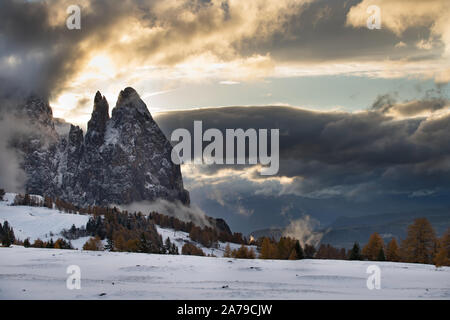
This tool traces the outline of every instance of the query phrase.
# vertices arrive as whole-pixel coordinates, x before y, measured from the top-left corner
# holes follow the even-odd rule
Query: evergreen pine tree
[[[141,235],[138,245],[138,252],[145,253],[150,253],[151,251],[151,242],[148,240],[147,239],[144,232],[142,232]]]
[[[2,245],[6,247],[8,247],[12,245],[14,243],[15,239],[14,233],[12,227],[10,227],[8,221],[5,221],[0,231]],[[0,225],[1,227],[1,223]]]
[[[167,237],[165,241],[164,247],[165,251],[165,253],[172,254],[171,252],[172,244],[169,237]]]
[[[24,241],[23,245],[26,249],[27,248],[31,246],[29,239],[30,238],[26,238]]]
[[[48,243],[47,242],[46,248],[54,248],[54,243],[52,237]]]
[[[105,246],[105,250],[113,252],[111,251],[114,251],[114,240],[110,238],[107,238],[107,244]]]
[[[304,249],[304,254],[306,259],[313,259],[316,252],[316,250],[314,246],[313,245],[305,244]]]
[[[179,254],[178,247],[173,243],[172,243],[169,253],[174,255],[178,255]]]
[[[377,260],[380,261],[384,261],[386,260],[383,247],[381,247],[378,254]]]
[[[350,253],[349,260],[362,260],[361,252],[360,251],[360,247],[358,243],[356,242],[355,242]]]
[[[304,253],[299,241],[297,240],[295,244],[295,247],[296,259],[304,259]]]
[[[11,240],[8,235],[5,235],[2,241],[2,245],[5,247],[7,247],[11,246],[12,243]]]

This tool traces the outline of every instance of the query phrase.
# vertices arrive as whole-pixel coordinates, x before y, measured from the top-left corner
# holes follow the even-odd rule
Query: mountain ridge
[[[86,134],[77,126],[71,125],[67,135],[59,135],[55,127],[51,108],[47,100],[32,95],[20,108],[20,115],[28,120],[32,129],[30,134],[14,144],[23,154],[22,166],[27,176],[25,188],[26,193],[42,194],[68,201],[80,206],[96,205],[127,204],[137,201],[163,199],[171,201],[179,201],[187,206],[190,202],[189,193],[184,188],[180,167],[171,162],[171,144],[152,117],[146,105],[133,88],[128,87],[121,91],[110,118],[108,101],[99,91],[95,94],[92,114],[87,126]]]

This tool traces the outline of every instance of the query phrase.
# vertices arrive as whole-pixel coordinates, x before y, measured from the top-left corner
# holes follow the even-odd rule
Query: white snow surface
[[[180,231],[176,231],[172,229],[166,229],[159,227],[161,226],[157,226],[157,231],[162,237],[164,242],[168,237],[172,243],[175,243],[179,250],[180,255],[181,254],[182,246],[187,242],[193,243],[198,247],[202,249],[205,255],[213,255],[217,257],[223,257],[226,245],[229,244],[231,250],[239,249],[241,245],[240,244],[219,242],[218,244],[218,248],[209,248],[205,247],[198,243],[192,241],[189,237],[189,233],[184,232]],[[254,251],[257,252],[256,246],[246,246],[249,248],[253,248]]]
[[[16,194],[11,193],[7,193],[4,198],[5,201],[0,201],[0,222],[3,224],[6,220],[12,226],[16,238],[22,240],[30,238],[31,243],[38,238],[47,242],[51,238],[55,240],[60,237],[59,233],[64,229],[69,229],[73,224],[79,228],[86,225],[89,219],[89,215],[69,214],[55,209],[51,209],[44,207],[16,206],[9,205],[14,202],[14,198]],[[78,248],[78,243],[82,238],[72,241],[75,248]],[[82,246],[86,240],[80,245]]]
[[[114,252],[100,252],[72,250],[24,248],[17,246],[7,248],[0,248],[0,299],[234,299],[238,300],[253,299],[450,299],[450,268],[446,267],[438,269],[431,265],[384,262],[345,261],[331,260],[244,260],[223,258]],[[66,270],[69,265],[78,265],[81,270],[81,289],[68,290],[66,286],[67,277]],[[374,264],[381,268],[381,289],[369,290],[366,285],[368,274],[366,274],[367,267]]]
[[[269,260],[246,260],[222,258],[226,243],[220,243],[219,248],[209,249],[197,244],[206,254],[213,254],[219,257],[205,257],[147,254],[119,252],[98,252],[78,250],[41,249],[16,246],[0,249],[0,299],[239,299],[446,299],[450,299],[450,267],[437,268],[431,265],[379,262],[324,260],[305,260],[291,261]],[[51,231],[55,241],[62,229],[68,229],[74,224],[78,227],[84,226],[89,219],[88,215],[69,214],[45,207],[10,206],[14,199],[15,194],[8,193],[0,204],[0,222],[7,220],[14,229],[16,237],[23,240],[28,237],[32,240],[39,238],[49,240]],[[190,240],[188,233],[166,229],[156,226],[164,241],[167,237],[178,246],[180,253],[183,244]],[[66,289],[67,268],[71,265],[78,265],[81,269],[81,290]],[[366,273],[367,267],[375,264],[381,268],[381,290],[368,290],[366,283],[370,275]],[[74,247],[80,249],[89,237],[71,240]],[[230,244],[232,249],[238,248],[239,244]]]
[[[64,229],[69,229],[73,224],[78,228],[86,225],[89,219],[90,215],[69,214],[55,209],[49,209],[45,207],[15,206],[10,205],[14,202],[16,194],[12,193],[5,193],[4,201],[0,201],[0,223],[7,221],[13,228],[16,238],[22,240],[29,238],[31,242],[39,238],[45,241],[49,241],[52,237],[54,241],[58,238],[64,238],[59,233]],[[167,237],[176,244],[181,254],[182,247],[186,242],[190,242],[201,248],[206,255],[211,254],[222,258],[227,243],[219,242],[219,248],[207,248],[190,240],[188,233],[180,231],[175,231],[171,229],[165,229],[157,226],[158,233],[161,234],[164,242]],[[70,241],[75,249],[81,249],[86,242],[91,237],[84,237]],[[229,243],[232,250],[241,247],[237,244]],[[248,246],[253,248],[256,252],[256,246]],[[102,242],[106,245],[106,239]]]

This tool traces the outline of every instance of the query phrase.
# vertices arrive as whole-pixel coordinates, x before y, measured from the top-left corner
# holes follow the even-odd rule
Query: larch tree
[[[260,254],[260,258],[263,259],[275,259],[276,257],[277,248],[275,246],[268,238],[264,238],[262,242]]]
[[[223,257],[225,257],[230,258],[231,256],[231,252],[232,254],[231,248],[229,243],[226,244],[228,245],[226,245]]]
[[[447,229],[447,230],[439,241],[438,250],[434,260],[436,267],[446,266],[450,266],[450,228]]]
[[[297,256],[295,250],[295,249],[293,250],[292,251],[288,259],[289,260],[297,260]]]
[[[435,232],[429,221],[425,218],[417,218],[408,228],[407,235],[406,239],[402,243],[402,251],[404,255],[404,259],[408,262],[419,263],[432,263],[435,252],[436,246],[436,237]]]
[[[364,247],[362,251],[363,256],[365,256],[368,260],[377,261],[380,253],[380,249],[384,248],[384,244],[383,240],[380,235],[376,232],[374,232],[370,237],[368,242]]]
[[[392,238],[392,239],[388,244],[386,252],[386,260],[389,261],[397,262],[400,261],[400,250],[397,242],[395,238]]]

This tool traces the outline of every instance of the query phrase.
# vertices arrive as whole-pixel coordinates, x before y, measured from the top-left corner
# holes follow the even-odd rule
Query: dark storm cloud
[[[56,96],[83,68],[93,53],[103,50],[114,57],[117,64],[136,62],[146,64],[150,59],[153,64],[171,65],[208,52],[227,61],[240,58],[239,52],[233,52],[232,44],[247,38],[255,38],[269,34],[275,29],[279,27],[275,19],[261,20],[260,12],[268,17],[285,15],[288,7],[296,12],[301,6],[301,2],[296,6],[289,6],[285,0],[274,6],[251,4],[244,13],[240,3],[235,3],[232,14],[228,2],[218,3],[204,0],[171,2],[144,0],[134,0],[115,1],[93,0],[80,1],[81,13],[81,30],[70,30],[66,27],[67,7],[74,4],[70,0],[50,1],[2,0],[0,4],[0,81],[3,92],[20,91],[20,95],[33,91],[45,96]],[[129,36],[127,41],[123,42],[123,36]]]
[[[335,61],[340,60],[365,62],[378,59],[419,61],[439,58],[444,47],[438,40],[427,53],[415,46],[416,41],[430,38],[429,26],[409,27],[400,37],[388,29],[375,31],[346,25],[348,11],[361,1],[356,0],[346,1],[279,1],[275,4],[262,0],[257,3],[239,3],[204,1],[182,1],[175,3],[145,0],[106,1],[98,0],[81,1],[82,25],[81,30],[68,30],[65,24],[66,8],[73,3],[67,0],[47,1],[3,0],[0,4],[0,80],[2,91],[12,92],[16,90],[34,91],[46,95],[56,95],[80,72],[92,52],[99,49],[106,50],[120,60],[150,62],[154,64],[171,65],[202,54],[210,53],[220,60],[230,61],[255,55],[269,56],[276,62],[282,62]],[[132,37],[131,42],[121,43],[121,37],[126,34]],[[401,39],[406,46],[394,47]]]
[[[51,93],[56,93],[64,87],[65,83],[80,71],[79,69],[89,51],[101,45],[109,29],[118,22],[123,14],[123,2],[109,2],[98,0],[90,0],[90,9],[82,12],[82,30],[70,30],[66,27],[65,18],[55,25],[52,22],[53,14],[65,12],[68,6],[64,6],[62,2],[49,1],[51,2],[35,1],[31,2],[22,0],[1,0],[0,5],[0,71],[1,93],[11,95],[12,91],[22,95],[32,92],[48,97]],[[85,40],[89,40],[83,48],[80,44]],[[52,11],[57,5],[61,5],[60,10]]]
[[[226,128],[280,128],[280,168],[278,176],[292,177],[295,181],[283,191],[314,197],[320,197],[334,194],[351,196],[365,193],[408,193],[423,189],[437,189],[448,190],[450,186],[450,146],[448,142],[450,138],[450,113],[440,117],[395,119],[378,111],[365,111],[356,113],[334,112],[316,112],[288,107],[233,107],[176,112],[158,115],[156,119],[168,136],[175,128],[187,128],[192,132],[193,120],[203,120],[203,130],[210,128],[218,128],[224,133]],[[213,175],[221,169],[229,168],[229,166],[199,166],[204,175]],[[430,101],[415,101],[413,110],[422,110],[429,109]],[[263,180],[268,178],[255,174],[250,178]],[[238,171],[243,170],[242,166],[232,168]]]

